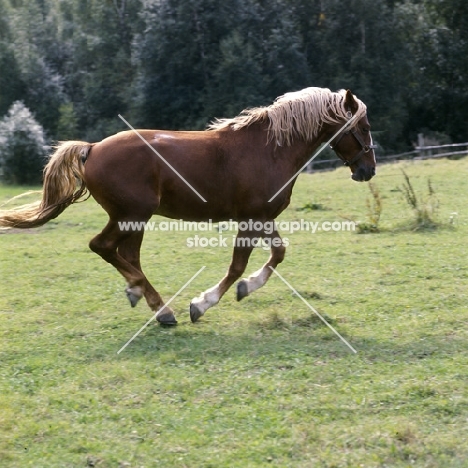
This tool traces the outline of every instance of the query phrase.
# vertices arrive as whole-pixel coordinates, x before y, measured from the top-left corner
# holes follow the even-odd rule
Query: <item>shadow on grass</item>
[[[368,362],[394,362],[404,364],[418,363],[422,360],[435,357],[446,359],[468,352],[468,344],[461,337],[448,339],[444,336],[426,336],[422,339],[404,343],[377,337],[365,337],[357,335],[348,336],[345,330],[340,330],[340,324],[326,317],[327,321],[345,337],[357,351],[357,356],[314,315],[290,321],[280,317],[275,313],[266,319],[254,322],[243,332],[226,332],[222,327],[218,328],[211,323],[202,321],[196,324],[184,323],[170,329],[156,325],[151,326],[127,347],[120,356],[133,358],[145,356],[158,361],[160,355],[170,353],[174,360],[191,361],[220,361],[237,357],[247,360],[264,356],[278,360],[293,359],[298,356],[306,356],[312,359],[358,359]],[[115,355],[113,352],[109,359],[114,359]]]

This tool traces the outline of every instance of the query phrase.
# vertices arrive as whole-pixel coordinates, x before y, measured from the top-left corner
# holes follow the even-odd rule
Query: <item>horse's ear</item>
[[[356,113],[359,107],[351,91],[349,89],[346,91],[345,102],[345,108],[347,111],[351,111],[353,115]]]

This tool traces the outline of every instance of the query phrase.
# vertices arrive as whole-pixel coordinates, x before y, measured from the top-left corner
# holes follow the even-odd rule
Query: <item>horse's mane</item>
[[[238,116],[230,119],[217,119],[209,125],[208,130],[218,130],[226,128],[231,128],[236,131],[257,122],[269,120],[269,141],[274,140],[280,145],[290,145],[296,136],[310,142],[317,134],[323,123],[338,124],[349,120],[348,111],[345,107],[346,90],[333,92],[326,88],[309,87],[299,91],[287,93],[277,98],[270,106],[247,109],[243,110]],[[354,126],[366,112],[366,107],[364,103],[354,96],[358,108]]]

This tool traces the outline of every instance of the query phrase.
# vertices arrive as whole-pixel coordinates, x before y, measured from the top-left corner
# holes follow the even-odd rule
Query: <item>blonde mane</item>
[[[254,123],[269,120],[268,134],[268,141],[274,140],[280,145],[290,145],[296,137],[310,141],[315,137],[323,124],[331,124],[344,123],[349,120],[348,111],[345,107],[346,90],[332,92],[326,88],[309,87],[300,91],[287,93],[277,98],[273,104],[269,106],[243,110],[238,116],[230,119],[218,119],[209,125],[208,130],[218,130],[226,128],[230,128],[237,131]],[[355,120],[353,126],[366,114],[366,105],[354,96],[358,108],[357,112],[358,116]]]

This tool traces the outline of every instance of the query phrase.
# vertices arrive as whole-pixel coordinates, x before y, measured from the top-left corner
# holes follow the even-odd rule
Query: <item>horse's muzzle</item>
[[[355,181],[361,182],[365,181],[369,181],[375,174],[375,167],[373,166],[371,167],[360,167],[354,172],[352,174],[351,178]]]

